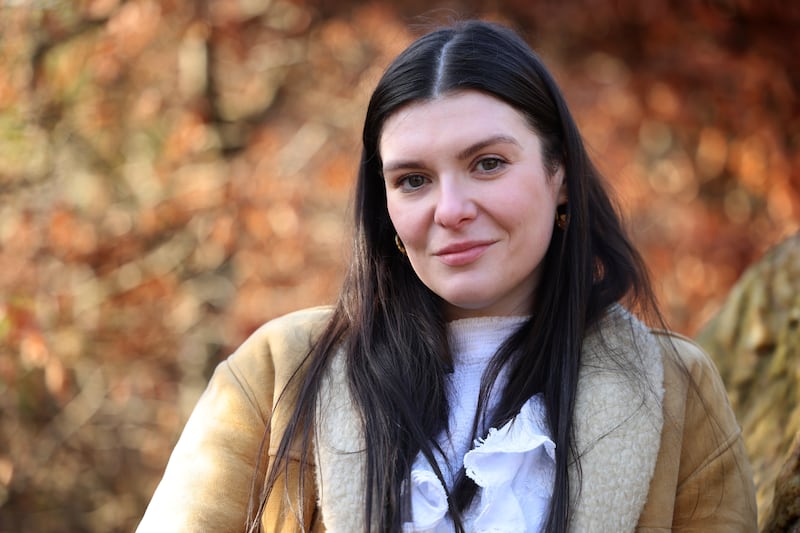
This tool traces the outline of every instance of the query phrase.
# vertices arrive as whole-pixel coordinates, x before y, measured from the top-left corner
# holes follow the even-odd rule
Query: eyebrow
[[[479,141],[473,144],[461,151],[456,155],[457,159],[462,160],[468,159],[476,153],[489,146],[497,144],[512,144],[518,147],[521,147],[520,143],[513,137],[501,134],[498,134]],[[412,160],[403,160],[384,165],[383,172],[389,172],[401,169],[412,168],[418,168],[424,166],[421,162]]]
[[[460,160],[468,159],[476,153],[489,146],[496,144],[512,144],[521,147],[519,143],[515,138],[506,135],[498,134],[478,142],[468,147],[457,154],[457,158]]]

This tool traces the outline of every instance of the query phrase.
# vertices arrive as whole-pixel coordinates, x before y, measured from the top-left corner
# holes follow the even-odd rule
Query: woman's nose
[[[455,228],[470,220],[474,219],[477,213],[477,206],[468,189],[464,184],[454,180],[442,180],[440,184],[436,207],[434,215],[434,222],[444,227]]]

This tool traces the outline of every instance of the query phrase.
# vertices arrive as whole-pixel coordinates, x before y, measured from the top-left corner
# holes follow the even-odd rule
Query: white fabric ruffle
[[[440,531],[447,531],[447,529],[439,529],[448,525],[446,520],[447,508],[447,496],[444,488],[434,472],[429,468],[422,467],[418,457],[411,475],[411,481],[413,522],[407,522],[403,524],[403,532],[408,533],[436,533]],[[429,466],[429,462],[424,463]]]
[[[466,473],[480,488],[465,515],[465,526],[469,533],[514,533],[539,531],[545,519],[552,494],[555,471],[555,445],[546,428],[545,409],[541,395],[535,395],[526,402],[514,419],[498,429],[492,428],[484,439],[478,439],[473,449],[467,452],[463,461]],[[421,455],[415,462],[410,481],[412,520],[403,524],[404,533],[440,533],[453,530],[447,511],[447,499],[445,490],[429,463]]]

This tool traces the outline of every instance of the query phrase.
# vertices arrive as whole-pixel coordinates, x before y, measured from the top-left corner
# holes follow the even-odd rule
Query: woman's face
[[[552,236],[556,206],[567,201],[562,169],[550,177],[546,172],[540,140],[522,114],[500,100],[477,91],[468,90],[409,105],[390,116],[384,126],[380,143],[389,215],[411,263],[420,280],[447,303],[446,316],[451,319],[473,316],[529,314],[540,275],[542,261]]]

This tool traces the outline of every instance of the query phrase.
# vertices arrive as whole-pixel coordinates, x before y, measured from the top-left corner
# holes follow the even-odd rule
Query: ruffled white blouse
[[[447,457],[437,456],[437,462],[448,486],[452,486],[455,475],[463,465],[467,476],[478,485],[478,492],[464,515],[466,531],[473,533],[537,532],[542,528],[552,494],[555,471],[555,445],[547,428],[545,406],[541,394],[531,397],[512,420],[499,428],[489,428],[484,437],[471,442],[469,436],[476,409],[481,377],[489,361],[499,347],[525,318],[521,317],[491,317],[459,320],[449,324],[450,347],[453,351],[455,367],[448,388],[451,411],[448,431],[437,439]],[[453,525],[447,511],[447,494],[429,462],[420,454],[417,458],[406,486],[411,492],[411,517],[402,525],[405,533],[441,533],[453,531]],[[494,408],[506,379],[502,372],[488,402],[489,411]]]

